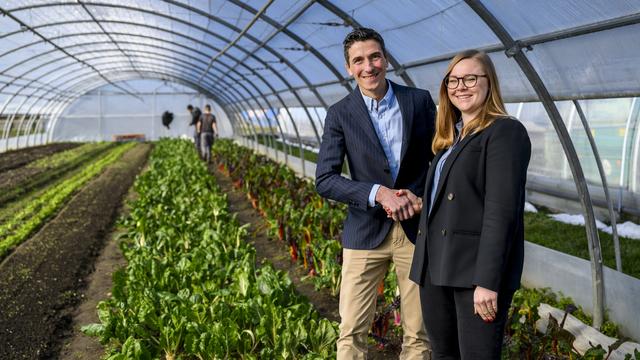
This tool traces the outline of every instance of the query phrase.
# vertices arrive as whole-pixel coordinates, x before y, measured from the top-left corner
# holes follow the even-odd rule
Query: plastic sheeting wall
[[[103,141],[112,140],[114,135],[131,134],[144,134],[147,140],[155,140],[161,137],[192,137],[194,128],[189,126],[191,117],[186,108],[189,103],[204,109],[205,104],[212,104],[212,112],[217,116],[220,136],[231,136],[233,132],[229,121],[224,112],[215,102],[190,90],[174,85],[171,89],[161,82],[144,80],[123,83],[128,87],[136,89],[141,99],[119,93],[110,86],[105,86],[82,97],[74,103],[63,113],[54,130],[53,141]],[[174,118],[169,130],[161,124],[161,116],[164,111],[173,112]],[[156,94],[148,91],[155,88]]]

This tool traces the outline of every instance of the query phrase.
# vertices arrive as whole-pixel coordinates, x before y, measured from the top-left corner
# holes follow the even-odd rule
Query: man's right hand
[[[407,220],[419,213],[422,207],[421,199],[418,198],[408,190],[400,190],[390,189],[384,186],[380,186],[375,197],[376,202],[382,205],[389,217],[396,221],[402,221]]]
[[[396,192],[396,196],[400,197],[404,196],[408,197],[409,201],[412,203],[414,211],[417,214],[421,213],[423,204],[422,198],[417,196],[407,189],[401,189]]]

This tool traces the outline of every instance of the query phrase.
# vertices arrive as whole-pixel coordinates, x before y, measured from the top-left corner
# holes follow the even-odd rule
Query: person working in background
[[[218,134],[217,127],[216,118],[211,112],[211,106],[207,104],[204,111],[196,125],[196,129],[200,136],[201,154],[203,159],[207,162],[211,162],[211,148],[213,144],[214,139],[214,135]]]
[[[192,106],[194,105],[188,104],[187,109],[191,116],[191,121],[189,125],[194,127],[194,141],[196,150],[200,155],[202,157],[201,153],[200,140],[200,135],[197,129],[196,125],[200,118],[202,114],[201,110],[197,107]]]

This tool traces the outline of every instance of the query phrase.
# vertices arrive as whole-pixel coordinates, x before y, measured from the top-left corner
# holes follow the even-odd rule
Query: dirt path
[[[79,143],[55,143],[46,145],[31,147],[23,149],[9,151],[0,154],[0,172],[4,172],[8,170],[17,168],[25,165],[31,162],[58,152],[70,149],[82,145]]]
[[[104,245],[104,239],[112,225],[124,197],[146,160],[151,146],[146,144],[137,146],[123,155],[119,160],[77,194],[58,215],[29,240],[22,245],[0,265],[0,359],[33,359],[56,358],[59,351],[60,342],[70,331],[71,313],[82,297],[80,291],[85,285],[85,276],[92,271],[95,259]]]
[[[291,262],[286,247],[276,241],[269,238],[266,231],[268,224],[253,208],[243,192],[233,188],[230,178],[221,173],[215,166],[211,166],[210,171],[216,179],[219,186],[227,193],[230,210],[237,214],[237,218],[241,224],[249,223],[250,242],[256,248],[257,262],[267,261],[274,265],[275,269],[287,271],[298,292],[306,297],[320,314],[328,319],[339,322],[339,302],[337,297],[332,295],[328,289],[315,290],[314,286],[311,281],[301,281],[306,274],[299,265]],[[369,345],[368,360],[387,360],[398,359],[400,349],[396,346],[381,350],[374,345]]]

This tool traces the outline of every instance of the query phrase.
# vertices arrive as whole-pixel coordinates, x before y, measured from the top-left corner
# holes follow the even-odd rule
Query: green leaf
[[[87,325],[81,327],[80,331],[89,336],[95,337],[99,337],[104,333],[105,329],[104,325],[100,324],[94,324],[96,323]]]
[[[249,275],[245,272],[241,272],[238,276],[237,282],[239,289],[240,293],[242,297],[246,297],[247,294],[250,286]]]

